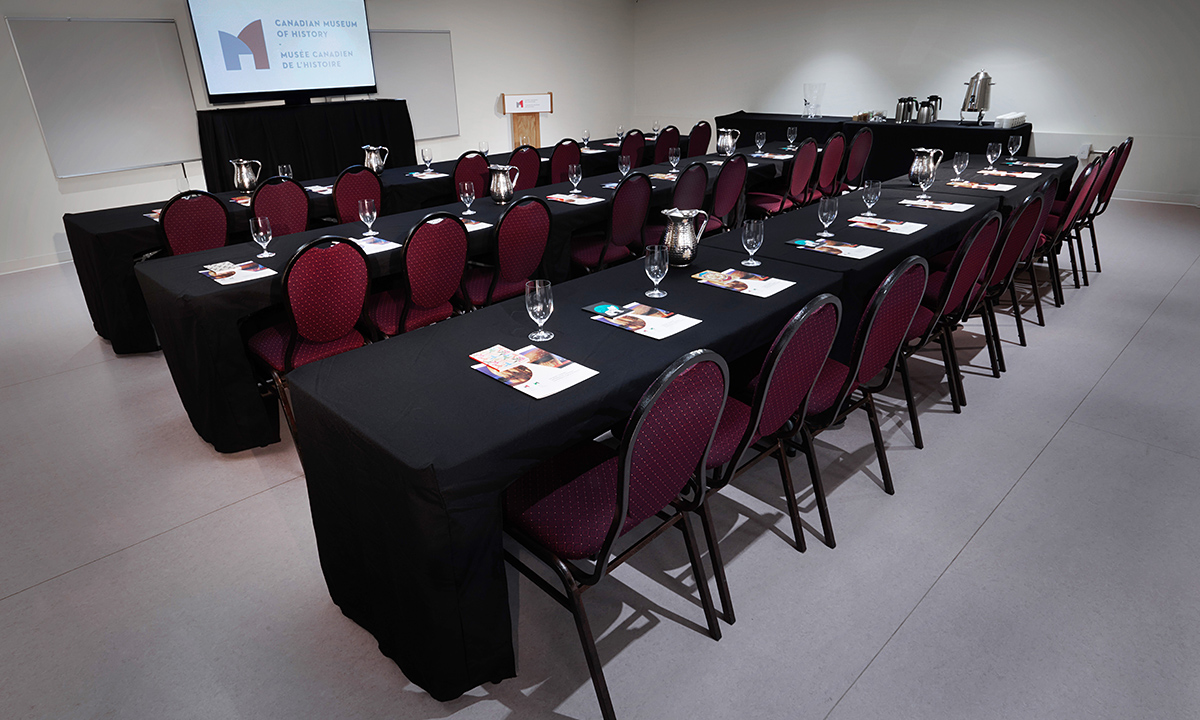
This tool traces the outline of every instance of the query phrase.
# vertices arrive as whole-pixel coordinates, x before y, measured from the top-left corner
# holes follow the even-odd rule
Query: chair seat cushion
[[[922,303],[932,305],[936,303],[942,290],[942,286],[946,280],[947,274],[944,270],[939,270],[930,273],[922,300]]]
[[[794,205],[790,199],[784,196],[768,193],[751,192],[746,195],[747,206],[756,208],[768,214],[777,214],[791,209]]]
[[[1055,199],[1052,204],[1051,209],[1051,215],[1061,216],[1065,213],[1067,205],[1066,200],[1059,200]]]
[[[477,307],[484,305],[487,301],[487,297],[495,271],[493,268],[470,267],[465,270],[462,283],[466,291],[467,297],[471,304]]]
[[[825,363],[811,392],[806,416],[815,416],[830,409],[836,401],[849,373],[849,367],[833,358],[828,358]],[[856,381],[851,388],[857,387]]]
[[[588,442],[571,448],[539,465],[507,488],[504,499],[505,523],[517,528],[560,557],[574,559],[591,557],[601,549],[617,508],[618,462],[614,451],[600,443]]]
[[[646,225],[643,229],[643,245],[647,246],[660,244],[663,238],[666,228],[664,225]]]
[[[605,233],[589,233],[577,235],[571,239],[571,258],[573,263],[592,269],[597,268],[601,261],[601,252],[604,256],[603,260],[606,265],[622,260],[633,255],[627,246],[611,246],[605,251],[607,241]]]
[[[372,295],[368,301],[368,315],[380,331],[389,336],[401,333],[400,322],[406,304],[402,290],[391,290]],[[453,306],[448,302],[433,308],[414,306],[409,310],[403,331],[408,332],[449,318],[453,313]]]
[[[950,265],[954,257],[957,252],[957,248],[956,247],[929,258],[929,262],[931,271],[944,270]]]
[[[722,230],[724,226],[720,218],[710,216],[706,224],[702,234],[706,234]]]
[[[709,452],[707,468],[715,468],[730,462],[745,432],[750,419],[751,409],[747,404],[732,397],[728,398]],[[756,431],[754,441],[759,438]]]
[[[932,310],[924,305],[918,307],[910,326],[908,332],[905,338],[906,342],[920,338],[926,333],[937,318]]]
[[[285,372],[285,356],[288,344],[293,332],[287,324],[279,324],[265,329],[252,336],[248,341],[249,349],[276,371]],[[333,341],[320,343],[299,339],[293,355],[293,368],[338,354],[365,345],[365,338],[356,330],[352,330],[349,334]]]
[[[1044,234],[1053,237],[1058,234],[1061,228],[1061,216],[1058,215],[1052,212],[1048,216],[1043,230]]]

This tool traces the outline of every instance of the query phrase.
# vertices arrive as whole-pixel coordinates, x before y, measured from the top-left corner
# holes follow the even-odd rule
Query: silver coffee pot
[[[365,153],[363,165],[377,174],[383,170],[388,156],[388,148],[384,146],[363,145],[362,148]]]
[[[915,122],[918,124],[929,124],[936,121],[936,106],[930,101],[920,101],[920,106],[917,113]]]
[[[986,71],[981,69],[965,84],[968,86],[960,112],[960,124],[969,125],[982,125],[984,114],[990,107],[990,88],[994,84],[990,76]]]
[[[668,223],[661,242],[668,248],[669,261],[672,266],[681,267],[688,266],[695,258],[698,249],[699,239],[709,219],[708,214],[702,210],[670,208],[661,210],[662,214],[667,217]],[[698,216],[704,216],[700,222],[692,224]]]
[[[913,148],[914,160],[910,167],[909,178],[911,184],[915,186],[919,184],[920,171],[927,166],[932,173],[936,173],[938,167],[943,157],[942,149]]]
[[[736,144],[740,136],[740,131],[736,129],[722,129],[718,128],[718,137],[716,145],[718,152],[726,156],[731,156],[736,148]]]
[[[915,121],[918,110],[918,100],[913,96],[903,97],[899,99],[896,108],[896,114],[895,118],[897,123],[909,123]]]
[[[490,179],[489,188],[492,199],[498,204],[506,204],[512,199],[515,191],[515,186],[520,174],[519,168],[511,165],[500,165],[495,164],[487,166],[490,172]],[[515,175],[510,175],[510,171],[515,171]]]
[[[262,162],[255,160],[234,159],[229,161],[234,167],[234,188],[241,191],[252,191],[256,186],[258,177],[262,167]],[[249,166],[255,165],[253,169]]]

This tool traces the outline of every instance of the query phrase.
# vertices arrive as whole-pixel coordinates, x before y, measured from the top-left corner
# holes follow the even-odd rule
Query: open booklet
[[[589,304],[583,308],[585,312],[596,313],[591,319],[622,328],[655,339],[664,339],[699,324],[701,320],[656,308],[636,302],[621,306],[607,302]]]
[[[333,191],[333,185],[309,185],[304,187],[304,189],[315,194],[322,195],[332,195]]]
[[[801,248],[852,259],[863,259],[881,251],[883,248],[841,242],[829,239],[810,240],[797,238],[787,242]]]
[[[496,345],[485,350],[472,354],[471,358],[480,364],[472,365],[473,369],[498,380],[536,399],[541,399],[577,384],[598,374],[595,370],[583,366],[532,345],[527,346],[514,352],[501,345]]]
[[[794,158],[794,154],[763,152],[751,153],[751,157],[755,157],[776,160],[786,160]]]
[[[959,181],[952,180],[946,183],[948,186],[972,189],[979,189],[1003,192],[1015,189],[1017,186],[1012,184],[996,183],[979,183],[965,180]]]
[[[964,212],[974,207],[974,204],[966,203],[958,203],[927,200],[904,199],[899,201],[899,204],[918,208],[933,209],[952,212]]]
[[[903,235],[910,235],[927,227],[927,224],[892,220],[875,216],[871,217],[859,215],[850,218],[848,221],[851,227],[876,230]]]
[[[445,177],[449,177],[448,174],[435,171],[415,171],[406,173],[408,176],[423,179],[433,179]]]
[[[547,199],[574,205],[585,205],[605,202],[605,199],[581,194],[555,193],[547,196]]]
[[[1047,162],[1015,161],[1009,161],[1004,163],[1005,164],[1011,166],[1046,168],[1059,168],[1063,167],[1063,163]]]
[[[992,170],[983,169],[978,171],[978,174],[988,175],[992,176],[1011,177],[1027,179],[1033,179],[1041,176],[1043,173],[1028,171],[1014,171]]]
[[[757,297],[769,297],[795,284],[794,282],[756,274],[731,268],[721,272],[706,270],[691,276],[704,284],[714,286]]]
[[[205,269],[198,271],[203,275],[212,279],[222,285],[229,285],[265,277],[276,275],[276,271],[261,265],[253,260],[237,264],[228,262],[217,263],[204,266]]]
[[[144,216],[156,222],[159,222],[162,208],[157,208],[149,212],[144,214]]]
[[[387,240],[380,236],[376,235],[359,238],[352,238],[350,239],[362,248],[365,254],[369,255],[393,249],[400,248],[400,244]]]

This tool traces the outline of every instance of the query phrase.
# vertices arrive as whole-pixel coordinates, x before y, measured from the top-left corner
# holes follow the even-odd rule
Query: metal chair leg
[[[1037,280],[1035,263],[1031,259],[1028,272],[1033,291],[1036,311],[1039,325],[1045,327],[1045,318],[1043,312],[1040,289],[1040,286]]]
[[[1080,288],[1081,286],[1075,248],[1070,229],[1063,230],[1065,236],[1064,243],[1067,247],[1069,251],[1069,256],[1071,263],[1072,274],[1075,288]]]
[[[920,449],[925,448],[920,428],[915,399],[912,390],[906,353],[901,352],[899,358],[899,368],[901,376],[915,446]]]
[[[812,434],[808,429],[801,427],[801,442],[803,451],[806,457],[815,498],[821,523],[825,544],[830,548],[834,548],[836,544],[826,497],[819,465],[816,458],[815,447]]]
[[[690,520],[690,513],[682,512],[681,518],[678,524],[684,535],[695,581],[699,590],[710,636],[715,640],[721,640],[721,630],[716,612],[700,559],[700,555]]]
[[[575,619],[577,629],[587,662],[592,681],[602,713],[604,720],[616,720],[616,717],[591,628],[582,601],[582,589],[577,586],[569,587],[567,595],[570,601],[570,608]]]
[[[719,548],[719,544],[708,503],[707,496],[697,509],[697,513],[701,519],[702,528],[707,545],[720,600],[725,621],[731,625],[736,621],[723,562]]]
[[[993,342],[996,352],[996,357],[998,369],[1000,373],[1007,371],[995,310],[995,306],[991,299],[986,299],[985,304],[985,309],[988,314],[993,338]],[[999,373],[994,372],[994,376],[998,378],[1000,377]]]
[[[1018,331],[1020,346],[1027,346],[1025,332],[1023,326],[1022,309],[1018,299],[1015,287],[1015,282],[1010,282],[1009,289],[1010,299]]]
[[[1088,271],[1086,267],[1086,262],[1081,227],[1077,225],[1073,231],[1078,246],[1079,264],[1082,275],[1083,285],[1088,287],[1089,283]]]
[[[791,521],[797,551],[802,553],[806,551],[806,543],[804,538],[797,500],[788,462],[780,443],[773,453],[778,461],[788,511]]]
[[[938,341],[942,351],[943,363],[953,410],[956,414],[961,413],[961,405],[958,398],[957,385],[953,377],[954,370],[954,366],[945,332],[939,334]]]
[[[965,388],[963,382],[963,377],[958,359],[957,351],[951,328],[948,328],[943,332],[947,339],[947,343],[953,369],[952,377],[957,387],[960,406],[967,406],[967,399],[965,395]]]
[[[1056,307],[1060,307],[1064,304],[1065,298],[1062,285],[1061,270],[1058,261],[1058,253],[1051,250],[1048,254],[1048,260],[1052,275],[1051,276],[1053,295],[1055,301]]]
[[[886,455],[886,451],[880,427],[876,406],[872,394],[865,393],[867,411],[869,416],[870,426],[884,482],[885,492],[890,495],[895,495],[894,487]]]
[[[1088,218],[1087,225],[1091,238],[1095,267],[1095,272],[1099,273],[1101,270],[1100,262],[1098,252],[1098,247],[1094,225],[1094,218]]]
[[[992,325],[992,319],[988,312],[985,300],[985,306],[980,309],[980,313],[984,332],[985,342],[988,352],[990,365],[993,373],[996,378],[1000,378],[1000,368],[998,364],[998,354],[996,348],[996,334]]]

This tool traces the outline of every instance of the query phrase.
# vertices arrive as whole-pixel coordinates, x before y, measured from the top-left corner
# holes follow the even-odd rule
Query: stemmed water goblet
[[[590,139],[590,129],[584,129],[581,136],[583,141],[584,148],[588,148],[588,146]]]
[[[572,183],[573,187],[570,194],[579,194],[580,192],[578,185],[582,178],[582,170],[580,164],[568,164],[568,180]]]
[[[551,340],[555,334],[544,329],[543,325],[547,322],[553,311],[553,299],[550,280],[539,279],[527,281],[525,287],[525,299],[527,311],[530,317],[538,326],[538,330],[530,334],[528,338],[536,342]]]
[[[757,131],[755,135],[755,142],[757,149],[758,153],[761,154],[766,141],[766,135],[765,131]]]
[[[959,151],[955,153],[953,160],[953,168],[955,171],[955,181],[962,181],[962,173],[966,170],[969,165],[969,153],[964,151]]]
[[[293,178],[293,170],[291,164],[282,164],[278,166],[278,175],[289,179]]]
[[[432,168],[431,165],[433,157],[432,148],[421,148],[421,156],[426,165],[426,172],[432,172]]]
[[[996,142],[988,143],[986,154],[987,159],[989,164],[987,170],[995,171],[994,163],[1002,155],[1002,148],[1000,143]]]
[[[873,206],[877,203],[880,198],[881,192],[881,182],[876,180],[866,182],[863,188],[863,200],[868,210],[862,214],[866,217],[877,217],[872,211]]]
[[[623,141],[624,133],[624,129],[622,125],[618,125],[616,131],[616,135],[618,142]]]
[[[489,151],[489,143],[485,140],[481,140],[479,143],[479,151],[486,159],[488,155]]]
[[[927,192],[934,182],[936,172],[935,167],[932,162],[920,164],[917,173],[918,183],[922,191],[916,198],[918,200],[931,201],[932,197]]]
[[[629,155],[621,155],[618,160],[618,168],[622,175],[623,176],[627,175],[631,168],[631,159]]]
[[[262,259],[273,257],[276,253],[268,252],[266,248],[272,238],[272,232],[269,219],[264,216],[259,216],[251,219],[251,229],[253,238],[257,244],[261,246],[262,252],[255,257]]]
[[[668,150],[668,159],[671,165],[671,173],[674,174],[679,172],[677,166],[681,158],[681,151],[679,147],[673,147]]]
[[[467,216],[475,214],[470,208],[475,198],[475,190],[473,181],[465,181],[458,184],[458,191],[459,197],[466,207],[462,215]]]
[[[789,126],[787,129],[786,134],[788,142],[787,150],[796,150],[795,142],[798,136],[798,128],[794,126]]]
[[[1019,135],[1009,135],[1007,142],[1007,147],[1009,154],[1009,162],[1014,163],[1016,162],[1016,153],[1020,148],[1022,144],[1022,137]]]
[[[829,238],[835,235],[828,231],[829,226],[833,223],[837,216],[838,210],[838,197],[823,197],[819,199],[818,210],[818,217],[824,228],[821,232],[817,233],[817,237]]]
[[[652,132],[656,141],[660,130],[660,124],[658,120],[654,120],[652,124]]]
[[[654,284],[653,288],[645,292],[646,297],[658,298],[667,297],[667,293],[659,288],[659,284],[668,272],[669,264],[669,254],[667,246],[660,244],[646,246],[645,265],[645,272]]]
[[[760,219],[748,219],[744,221],[742,229],[742,241],[743,247],[747,250],[749,257],[741,262],[742,266],[753,267],[761,265],[760,261],[754,259],[754,253],[760,248],[763,241],[764,231],[764,222]]]
[[[371,198],[365,198],[358,201],[358,212],[360,220],[367,226],[367,231],[363,233],[364,237],[375,236],[379,234],[371,229],[374,221],[376,220],[377,214],[376,201]]]

